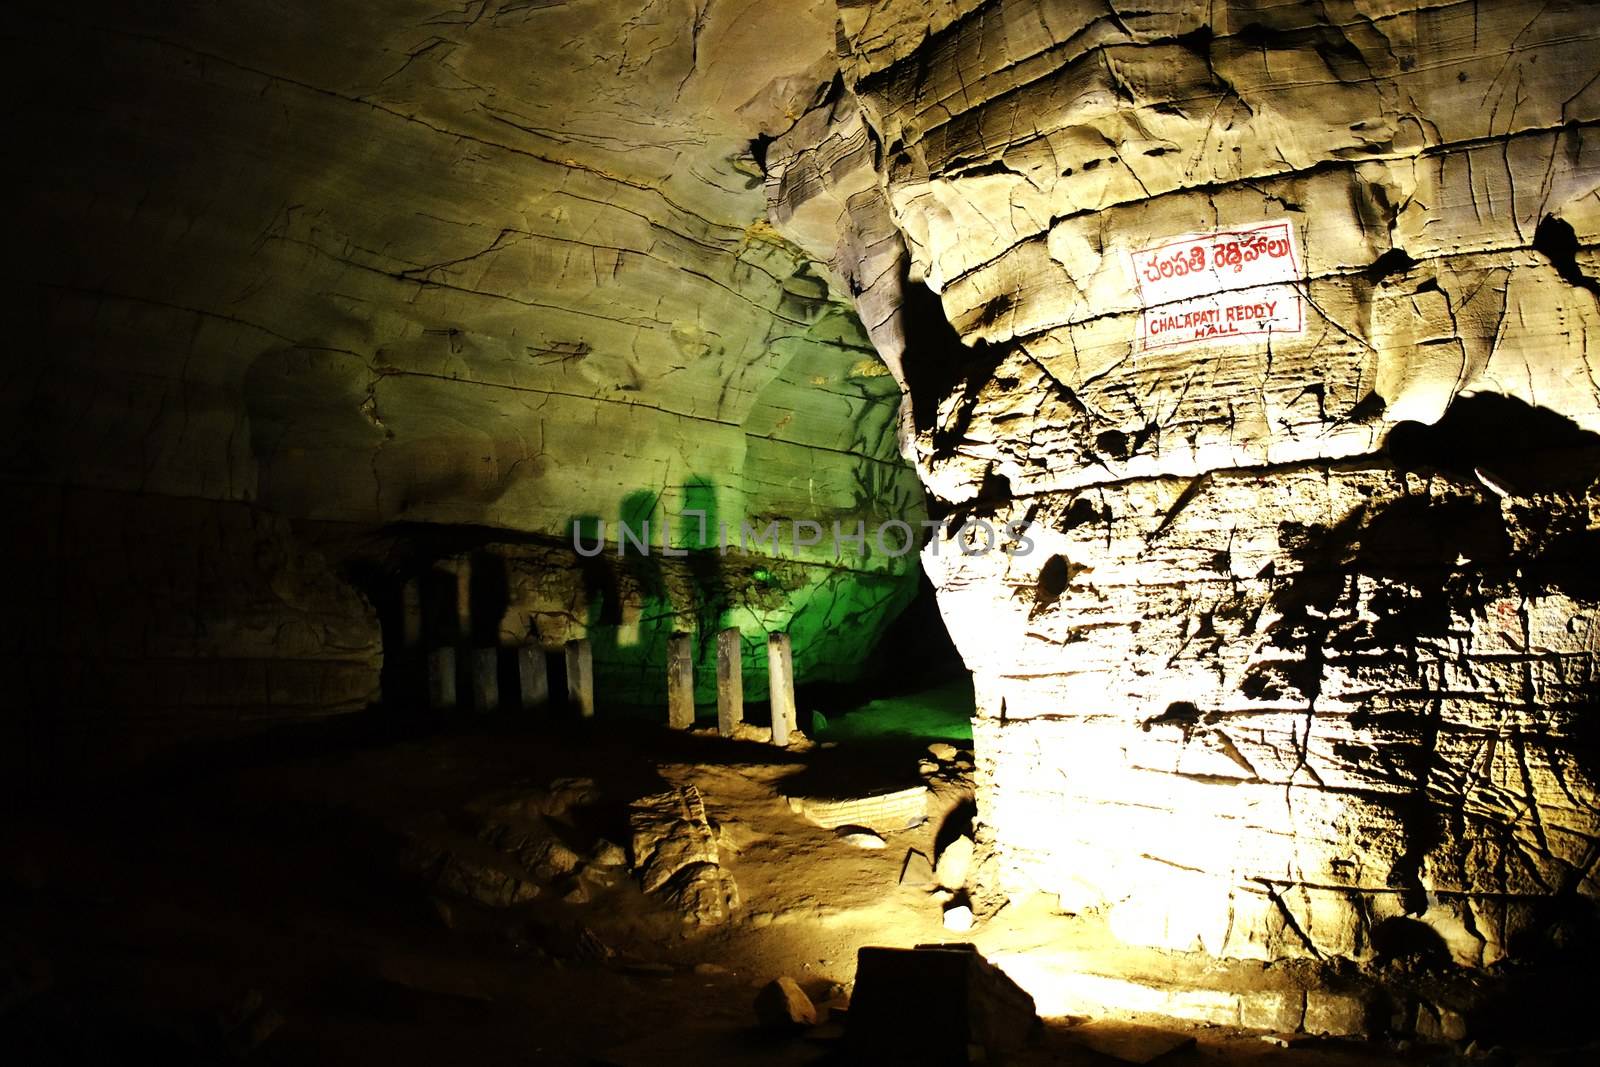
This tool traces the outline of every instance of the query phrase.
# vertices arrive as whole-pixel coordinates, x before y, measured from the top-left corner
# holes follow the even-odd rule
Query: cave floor
[[[778,974],[794,977],[820,1002],[852,980],[856,947],[971,940],[993,958],[1040,945],[1061,947],[1057,967],[1091,969],[1118,951],[1083,922],[1039,908],[1006,909],[969,936],[947,934],[929,890],[896,884],[908,847],[933,855],[935,837],[963,817],[961,783],[944,783],[935,794],[949,815],[886,837],[886,849],[858,849],[792,811],[784,795],[855,796],[922,783],[928,740],[913,730],[857,728],[848,742],[787,753],[757,743],[670,732],[605,712],[588,724],[551,725],[485,720],[428,732],[352,723],[128,782],[78,790],[9,821],[0,876],[8,916],[0,1005],[0,1042],[27,1063],[116,1061],[147,1053],[168,1064],[246,1060],[257,1064],[514,1062],[546,1064],[730,1064],[839,1062],[837,1018],[795,1037],[775,1037],[754,1027],[754,992]],[[583,809],[581,832],[627,844],[626,802],[674,783],[699,787],[743,901],[732,922],[695,932],[625,877],[574,903],[548,892],[510,908],[446,899],[403,861],[419,839],[450,834],[472,805],[574,776],[593,780],[599,800]],[[1167,1034],[1195,1040],[1160,1057],[1159,1063],[1341,1064],[1438,1062],[1442,1051],[1331,1041],[1293,1043],[1240,1029],[1122,1013],[1118,1020],[1055,1019],[1021,1063],[1145,1063],[1133,1053],[1106,1054],[1108,1033],[1168,1048]],[[1122,973],[1145,972],[1147,991],[1184,978],[1153,953],[1114,961]]]

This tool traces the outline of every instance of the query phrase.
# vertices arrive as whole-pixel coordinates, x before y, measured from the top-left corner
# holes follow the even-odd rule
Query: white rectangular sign
[[[1232,230],[1186,236],[1130,254],[1141,300],[1140,347],[1145,350],[1179,344],[1249,339],[1272,334],[1304,332],[1303,298],[1294,283],[1301,279],[1291,223],[1280,221]]]

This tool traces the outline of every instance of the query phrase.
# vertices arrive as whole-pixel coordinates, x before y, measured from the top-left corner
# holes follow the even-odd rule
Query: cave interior
[[[388,0],[87,1],[7,19],[21,254],[5,260],[22,334],[4,373],[0,482],[15,569],[3,621],[0,1044],[9,1063],[1006,1064],[1594,1064],[1600,1049],[1587,1018],[1600,938],[1600,7],[1591,0]]]

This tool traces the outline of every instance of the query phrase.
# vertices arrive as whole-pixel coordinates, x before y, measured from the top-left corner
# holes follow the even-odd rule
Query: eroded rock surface
[[[1418,922],[1461,963],[1487,964],[1536,944],[1554,901],[1592,900],[1599,816],[1592,744],[1599,593],[1592,579],[1600,393],[1595,383],[1600,169],[1593,155],[1600,86],[1592,5],[1381,0],[1141,4],[984,0],[933,5],[887,0],[841,7],[841,79],[768,153],[771,218],[856,294],[864,323],[907,393],[901,444],[952,519],[1029,522],[1031,543],[966,555],[974,534],[940,537],[923,552],[947,621],[981,693],[975,737],[984,880],[992,894],[1056,893],[1067,910],[1105,910],[1126,940],[1235,957],[1378,956],[1385,937]]]

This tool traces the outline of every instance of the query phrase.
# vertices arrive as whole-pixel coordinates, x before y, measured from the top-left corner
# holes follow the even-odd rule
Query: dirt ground
[[[833,728],[834,742],[797,753],[605,715],[588,723],[485,721],[405,727],[354,723],[57,797],[8,819],[0,876],[6,967],[0,974],[0,1041],[12,1063],[116,1062],[306,1064],[733,1064],[846,1063],[839,1036],[860,946],[970,941],[1000,957],[1030,943],[1097,952],[1093,931],[1068,917],[1003,912],[971,935],[946,932],[931,889],[897,884],[908,848],[929,855],[964,825],[959,767],[943,778],[927,823],[883,835],[886,848],[860,849],[794,811],[785,797],[855,797],[923,784],[929,768],[925,725],[883,730]],[[699,789],[741,902],[728,923],[696,928],[624,874],[541,887],[533,898],[497,907],[445,890],[414,861],[420,847],[472,839],[475,815],[565,779],[593,782],[562,831],[577,850],[629,844],[628,802],[675,785]],[[1453,1050],[1295,1038],[1152,1018],[1051,1020],[1019,1062],[1031,1064],[1210,1063],[1325,1065],[1453,1062]],[[752,1007],[757,990],[780,974],[792,977],[835,1015],[796,1035],[758,1029]],[[906,1018],[906,1027],[942,1026],[941,1019]]]

